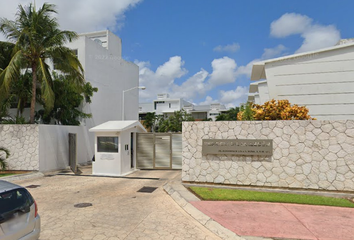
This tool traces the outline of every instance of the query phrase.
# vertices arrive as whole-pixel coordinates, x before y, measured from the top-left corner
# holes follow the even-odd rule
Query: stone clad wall
[[[244,121],[222,122],[184,122],[182,137],[183,144],[182,175],[182,181],[191,182],[202,182],[243,185],[280,187],[350,191],[354,191],[354,120],[340,121],[311,121]],[[202,155],[202,139],[273,139],[273,157],[268,157],[229,155]]]
[[[65,169],[69,164],[69,154],[68,133],[77,133],[77,162],[80,164],[86,164],[91,160],[93,155],[88,138],[88,132],[84,126],[72,126],[50,125],[0,125],[0,147],[3,147],[9,150],[11,155],[6,161],[8,164],[8,170],[17,170],[40,171],[44,172]],[[0,154],[4,155],[1,150]]]
[[[8,164],[8,169],[13,170],[39,170],[39,130],[38,125],[0,125],[0,147],[3,147],[9,150],[11,155],[6,161]]]

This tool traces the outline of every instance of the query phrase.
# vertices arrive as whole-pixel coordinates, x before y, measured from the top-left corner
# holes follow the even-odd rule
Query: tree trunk
[[[31,100],[30,117],[30,123],[33,124],[34,124],[35,109],[36,99],[36,87],[37,77],[36,73],[37,69],[37,65],[38,64],[34,63],[32,65],[32,96]]]

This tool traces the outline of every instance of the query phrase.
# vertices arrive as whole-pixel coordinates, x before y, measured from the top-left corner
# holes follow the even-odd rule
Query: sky
[[[45,1],[57,5],[59,23],[63,30],[73,30],[79,33],[109,29],[122,39],[122,53],[125,60],[133,62],[139,66],[139,84],[147,89],[140,92],[140,102],[150,102],[155,99],[159,93],[168,93],[171,98],[182,98],[197,105],[220,103],[228,107],[234,107],[247,101],[252,63],[272,58],[333,46],[341,39],[354,37],[354,16],[352,12],[354,1],[350,0],[333,1],[325,0],[318,1],[300,0],[293,1],[283,0],[256,0],[250,1],[240,0],[79,0],[36,0],[36,7],[41,6]],[[1,0],[0,17],[14,19],[18,4],[27,5],[32,1],[24,0]],[[2,35],[0,40],[4,40]]]

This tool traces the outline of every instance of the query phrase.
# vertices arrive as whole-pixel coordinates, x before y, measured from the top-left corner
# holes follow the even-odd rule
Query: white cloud
[[[205,82],[206,77],[207,78],[209,74],[206,70],[202,69],[184,82],[180,86],[178,85],[173,85],[172,88],[171,97],[180,98],[184,98],[185,100],[192,101],[195,97],[199,96],[203,96],[207,93],[206,92],[210,90],[210,85],[206,83]]]
[[[261,58],[264,60],[269,59],[280,56],[288,49],[283,45],[281,44],[273,48],[265,48]]]
[[[149,62],[135,61],[135,62],[139,67],[139,86],[146,86],[146,91],[140,91],[140,102],[150,102],[156,98],[157,94],[161,93],[165,93],[169,94],[171,98],[182,98],[187,101],[191,102],[195,102],[194,99],[206,97],[205,100],[198,104],[205,105],[219,102],[229,107],[237,106],[241,103],[246,101],[247,97],[248,87],[238,87],[234,90],[228,91],[219,91],[220,100],[211,98],[211,96],[205,96],[218,85],[233,83],[238,76],[250,74],[250,70],[252,66],[253,62],[251,62],[246,66],[237,67],[235,60],[227,57],[212,60],[213,73],[209,74],[206,70],[202,69],[190,77],[181,84],[176,84],[176,79],[184,76],[187,72],[187,70],[183,68],[184,62],[180,56],[172,57],[166,62],[157,67],[156,71],[152,70]]]
[[[316,25],[312,26],[301,35],[304,39],[302,46],[296,51],[297,53],[309,51],[328,47],[333,46],[341,39],[339,30],[337,30],[335,26],[331,25],[327,26]]]
[[[235,52],[239,50],[240,49],[240,45],[237,43],[231,43],[233,44],[229,44],[224,46],[220,45],[214,48],[213,50],[217,52]]]
[[[326,25],[328,26],[313,23],[313,19],[309,18],[308,16],[294,13],[286,13],[276,20],[271,23],[270,30],[270,35],[274,37],[281,38],[296,34],[300,34],[303,39],[304,39],[301,47],[296,51],[297,53],[315,50],[335,45],[340,39],[340,33],[338,29],[333,25]]]
[[[162,93],[167,93],[172,94],[171,88],[172,90],[175,86],[175,82],[174,84],[175,79],[179,78],[186,74],[187,70],[183,68],[184,60],[183,62],[180,56],[175,56],[170,58],[167,62],[159,66],[155,72],[150,69],[150,62],[144,62],[134,61],[139,67],[139,84],[146,87],[147,91],[140,91],[140,97],[142,101],[150,101],[156,98],[157,94]]]
[[[184,65],[184,60],[183,62],[180,56],[175,56],[173,57],[172,57],[165,63],[157,68],[156,73],[156,75],[162,78],[166,78],[165,77],[172,79],[179,78],[187,73],[187,70],[181,67]]]
[[[248,87],[236,86],[238,87],[234,90],[226,91],[220,91],[220,102],[226,106],[228,108],[238,106],[241,104],[239,103],[243,103],[247,102],[248,91]]]
[[[237,65],[234,59],[232,59],[228,57],[222,57],[224,58],[214,59],[211,64],[213,71],[210,76],[209,83],[214,86],[221,85],[229,83],[233,83],[236,79],[236,71]]]
[[[312,23],[312,19],[304,15],[293,13],[285,13],[285,14],[280,17],[280,18],[276,20],[271,23],[271,33],[270,31],[271,36],[279,38],[284,37],[286,37],[295,34],[300,34],[304,32],[311,24]]]
[[[248,77],[248,79],[251,75],[252,69],[254,63],[260,61],[260,59],[255,59],[253,60],[246,65],[245,66],[241,66],[237,69],[236,74],[238,76],[244,75]]]
[[[141,0],[105,0],[104,2],[95,0],[36,0],[36,6],[37,8],[41,7],[44,2],[48,2],[57,6],[58,15],[57,16],[61,29],[77,31],[79,33],[108,29],[113,30],[120,28],[124,24],[125,12],[138,4]],[[13,20],[19,4],[25,6],[34,1],[24,0],[5,0],[0,9],[0,16],[6,18]]]
[[[199,105],[209,105],[215,103],[219,103],[219,101],[218,100],[214,100],[212,97],[208,96],[207,96],[205,100],[205,101],[199,103]]]
[[[206,96],[205,100],[204,101],[199,103],[199,105],[209,105],[213,103],[219,103],[225,105],[226,108],[228,108],[240,106],[241,103],[243,103],[247,102],[248,91],[248,87],[237,86],[236,90],[224,91],[223,90],[219,91],[219,99],[214,99],[210,96]]]

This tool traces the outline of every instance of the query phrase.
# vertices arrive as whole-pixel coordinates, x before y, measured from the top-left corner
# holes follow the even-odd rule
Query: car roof
[[[22,188],[24,188],[18,185],[14,184],[13,183],[2,180],[0,180],[0,193],[16,189]]]

